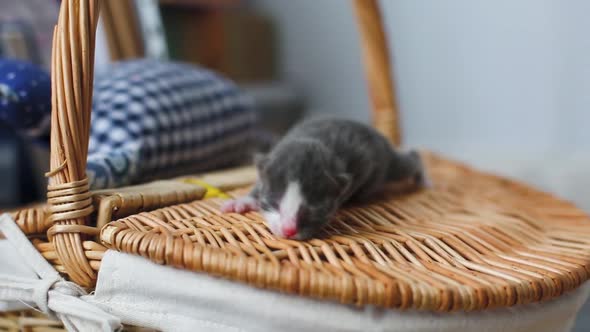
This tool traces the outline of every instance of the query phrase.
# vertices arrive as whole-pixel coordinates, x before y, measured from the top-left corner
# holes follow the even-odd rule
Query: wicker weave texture
[[[15,312],[0,313],[0,332],[66,332],[66,331],[62,323],[53,319],[49,318],[42,314],[32,310],[27,311]]]
[[[85,174],[91,111],[95,35],[100,7],[99,0],[80,1],[76,0],[63,0],[61,5],[58,23],[54,30],[52,56],[52,102],[50,170],[47,174],[49,179],[48,192],[48,222],[53,223],[52,242],[56,248],[56,252],[74,282],[86,287],[90,286],[95,282],[96,274],[85,257],[77,254],[84,251],[82,247],[83,234],[92,235],[85,227],[93,210],[91,195],[89,191],[88,180]]]
[[[48,317],[43,314],[33,310],[24,311],[0,313],[0,332],[67,332],[67,331],[61,322]],[[128,326],[124,326],[120,332],[158,332],[153,329]]]
[[[133,186],[92,192],[92,199],[95,212],[92,217],[93,222],[88,225],[70,226],[69,228],[79,227],[84,233],[98,234],[101,226],[113,220],[141,212],[154,210],[162,207],[189,202],[202,198],[206,191],[206,189],[192,182],[202,182],[223,190],[230,190],[252,183],[256,177],[255,167],[242,167],[194,175],[190,175],[171,180],[164,180]],[[46,234],[60,229],[48,222],[47,213],[47,205],[36,205],[10,213],[17,224],[28,237],[45,259],[49,261],[57,271],[69,278],[70,272],[63,263],[56,250],[54,243],[48,241]],[[93,236],[87,238],[81,242],[82,251],[77,254],[85,258],[92,269],[97,273],[106,248],[102,245],[97,237]]]
[[[167,206],[201,199],[205,193],[205,189],[199,186],[182,182],[178,180],[162,180],[140,185],[114,189],[97,191],[92,193],[93,209],[98,212],[92,216],[94,221],[88,225],[68,225],[69,232],[78,229],[83,233],[98,235],[99,229],[94,225],[103,225],[115,218],[120,218],[144,211],[148,211]],[[60,232],[62,226],[53,226],[47,222],[47,205],[38,205],[11,213],[17,224],[30,239],[37,249],[54,267],[58,271],[68,278],[71,270],[66,267],[58,253],[55,244],[49,241],[45,235],[46,231],[51,236],[55,231]],[[98,271],[106,248],[100,244],[96,237],[89,237],[81,242],[81,252],[77,253],[77,257],[84,257],[94,272]],[[229,170],[224,173],[229,177],[235,172],[243,176],[244,171],[239,170]],[[197,179],[207,177],[211,175],[203,175]],[[228,182],[226,178],[225,182],[219,182],[223,184]]]
[[[322,237],[304,242],[280,239],[272,235],[259,214],[219,214],[220,199],[202,200],[127,217],[102,228],[101,239],[107,247],[146,257],[158,263],[203,272],[263,288],[349,304],[418,309],[438,311],[474,310],[523,304],[553,298],[578,286],[588,278],[590,258],[590,222],[586,215],[568,203],[508,180],[480,173],[459,164],[430,155],[427,159],[436,184],[434,189],[401,195],[387,194],[368,205],[349,207],[342,210],[326,230]]]

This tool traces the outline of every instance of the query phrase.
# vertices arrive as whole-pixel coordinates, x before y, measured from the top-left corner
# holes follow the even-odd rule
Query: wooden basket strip
[[[375,128],[387,137],[393,144],[398,145],[401,143],[401,128],[393,81],[391,77],[392,73],[387,42],[383,24],[377,0],[353,0],[357,23],[359,30],[364,59],[365,75],[372,104],[372,110],[373,124]]]
[[[67,330],[60,321],[52,319],[45,315],[34,310],[26,310],[24,311],[0,313],[0,332],[66,332]],[[121,332],[157,332],[154,329],[130,326],[124,326]]]
[[[54,33],[52,68],[52,107],[51,152],[48,193],[49,219],[60,231],[51,233],[56,252],[72,280],[83,286],[91,286],[97,276],[85,256],[80,231],[85,228],[73,228],[69,232],[67,226],[86,225],[93,210],[91,196],[88,190],[88,183],[85,172],[88,144],[92,91],[92,66],[94,50],[94,36],[98,15],[98,1],[64,0],[61,4],[60,15]]]

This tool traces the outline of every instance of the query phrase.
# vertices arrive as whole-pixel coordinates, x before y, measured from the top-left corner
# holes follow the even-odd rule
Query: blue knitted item
[[[173,176],[234,165],[248,159],[254,140],[255,112],[249,100],[242,95],[236,85],[208,70],[192,65],[145,59],[118,63],[96,78],[94,93],[90,143],[87,172],[93,189],[110,188],[149,180],[153,178]]]
[[[31,138],[48,141],[50,128],[51,98],[51,83],[49,75],[41,68],[28,62],[18,60],[6,59],[0,59],[0,120],[11,126],[14,130]]]

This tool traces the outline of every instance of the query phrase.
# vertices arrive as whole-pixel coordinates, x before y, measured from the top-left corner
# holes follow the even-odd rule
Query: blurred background
[[[430,149],[490,171],[519,179],[566,198],[590,212],[590,58],[589,19],[590,3],[586,1],[533,0],[478,2],[463,0],[439,1],[381,1],[389,43],[405,145]],[[195,63],[214,70],[237,82],[255,100],[260,120],[265,128],[279,135],[300,118],[307,115],[331,113],[370,123],[370,104],[363,71],[359,36],[350,2],[339,0],[115,0],[106,2],[97,37],[96,72],[114,61],[146,57]],[[0,5],[0,57],[25,59],[49,70],[51,31],[57,17],[58,2],[45,0],[1,0]],[[0,207],[12,207],[43,199],[43,172],[47,167],[47,147],[27,141],[3,126],[0,138]],[[589,328],[582,312],[579,332]]]

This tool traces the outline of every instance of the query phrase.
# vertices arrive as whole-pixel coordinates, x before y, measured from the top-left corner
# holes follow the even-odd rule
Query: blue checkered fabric
[[[249,157],[254,138],[256,116],[250,101],[232,82],[208,70],[192,65],[145,59],[118,63],[96,78],[95,85],[87,172],[93,189],[116,187],[152,179],[208,170],[238,164]]]

